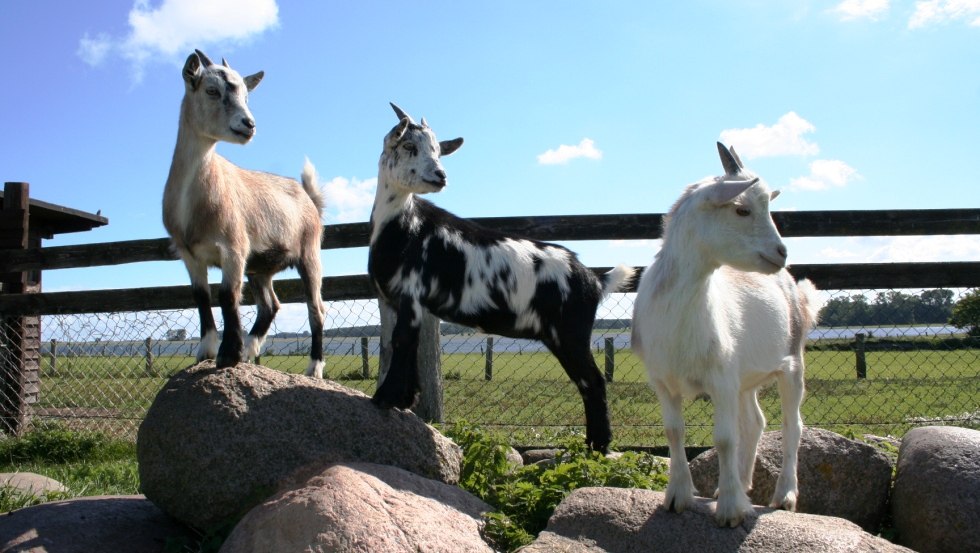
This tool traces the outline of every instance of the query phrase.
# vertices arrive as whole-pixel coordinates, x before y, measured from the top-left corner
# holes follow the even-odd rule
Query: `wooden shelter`
[[[39,315],[8,315],[0,312],[0,433],[19,434],[24,428],[28,419],[30,405],[38,401],[40,390],[40,362],[41,320]],[[29,183],[7,182],[0,197],[0,258],[6,250],[22,250],[40,248],[42,239],[51,239],[57,234],[86,231],[108,224],[108,219],[98,214],[93,214],[29,198]],[[37,269],[0,274],[0,294],[31,294],[41,292],[41,271]]]

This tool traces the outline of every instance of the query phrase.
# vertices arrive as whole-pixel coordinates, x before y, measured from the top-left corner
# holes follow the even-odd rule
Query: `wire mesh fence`
[[[947,323],[953,307],[969,290],[876,290],[824,292],[827,300],[821,324],[809,337],[806,359],[807,395],[802,406],[805,424],[846,433],[901,434],[910,427],[923,424],[954,424],[980,428],[980,341]],[[24,416],[34,421],[56,419],[73,426],[132,437],[155,396],[168,377],[194,363],[197,348],[198,320],[194,310],[42,316],[34,350],[24,352],[9,340],[0,341],[0,370],[16,366],[17,357],[35,357],[24,365],[36,375],[1,374],[0,400],[5,416]],[[466,328],[443,323],[441,340],[445,422],[464,421],[505,432],[519,445],[551,444],[561,434],[584,427],[582,400],[554,357],[537,342],[485,335]],[[633,294],[614,294],[601,305],[592,340],[593,354],[605,377],[616,446],[664,446],[662,419],[654,393],[648,388],[642,364],[629,349]],[[380,348],[378,307],[373,299],[329,303],[324,346],[326,377],[370,394],[376,387]],[[262,349],[260,363],[274,369],[300,374],[307,366],[310,343],[303,306],[284,306]],[[690,445],[711,445],[712,411],[709,397],[686,402],[685,413]],[[781,414],[774,385],[759,394],[770,430],[778,428]],[[7,318],[0,326],[0,336],[11,334],[13,321]],[[250,327],[255,311],[243,309],[243,324]],[[23,399],[12,395],[26,388],[34,390]]]

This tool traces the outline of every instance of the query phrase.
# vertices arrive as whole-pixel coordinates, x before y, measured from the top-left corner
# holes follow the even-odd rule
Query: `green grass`
[[[807,351],[807,395],[802,406],[805,424],[853,434],[871,433],[900,435],[912,426],[934,420],[975,426],[980,406],[980,349],[928,350],[867,352],[867,379],[856,379],[854,352],[844,351]],[[518,445],[548,445],[569,428],[580,429],[584,422],[580,397],[552,355],[545,353],[498,353],[494,355],[493,380],[485,380],[485,357],[477,353],[446,353],[442,359],[446,422],[465,420],[480,427],[501,431]],[[192,357],[155,357],[153,370],[157,376],[148,376],[143,357],[80,357],[59,359],[57,376],[44,372],[39,409],[43,416],[67,417],[75,428],[100,428],[131,436],[166,377],[194,363]],[[615,376],[607,392],[617,446],[664,446],[661,413],[654,394],[648,388],[641,362],[629,351],[619,350],[615,357]],[[326,376],[371,395],[376,387],[377,357],[370,358],[371,379],[362,379],[361,355],[326,356]],[[696,400],[685,403],[689,445],[710,445],[713,423],[710,401]],[[264,356],[263,365],[296,374],[304,372],[309,358],[298,356]],[[764,389],[759,398],[772,429],[777,429],[780,421],[779,401],[774,386]],[[595,353],[600,370],[604,370],[604,355]],[[972,413],[972,422],[955,420]]]
[[[72,431],[62,424],[40,422],[22,438],[0,438],[0,472],[30,472],[43,475],[60,482],[67,488],[66,492],[50,493],[40,496],[20,494],[8,488],[0,488],[0,512],[5,512],[45,502],[94,495],[129,495],[138,493],[139,485],[134,443],[128,440],[112,438],[99,432]]]

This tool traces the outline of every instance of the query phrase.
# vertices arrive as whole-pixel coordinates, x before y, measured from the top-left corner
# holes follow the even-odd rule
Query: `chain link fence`
[[[827,301],[821,325],[810,337],[806,356],[807,394],[803,406],[804,424],[845,433],[901,434],[916,424],[949,424],[980,428],[980,341],[947,324],[952,307],[969,290],[850,290],[824,292]],[[76,428],[94,429],[133,438],[143,416],[168,377],[194,363],[199,331],[196,310],[42,316],[37,351],[21,352],[5,340],[0,347],[0,368],[14,367],[13,357],[34,355],[34,393],[25,400],[11,397],[18,379],[23,390],[24,375],[0,374],[5,384],[0,390],[0,403],[33,421],[58,420]],[[581,398],[552,355],[536,342],[491,336],[443,323],[441,340],[446,422],[464,421],[504,432],[519,445],[550,445],[563,433],[582,430],[584,419]],[[613,294],[601,305],[591,344],[597,364],[605,374],[616,447],[665,445],[660,407],[646,382],[643,366],[629,349],[633,294]],[[326,377],[371,395],[376,387],[380,347],[378,307],[374,299],[328,303],[325,341]],[[310,342],[303,305],[287,305],[281,311],[262,350],[260,362],[267,367],[299,374],[307,367]],[[685,404],[689,445],[710,445],[713,424],[710,398],[698,398]],[[775,385],[764,389],[759,397],[770,429],[778,429],[781,415]],[[248,329],[254,319],[254,309],[243,309],[243,325]],[[0,336],[14,331],[0,324]]]

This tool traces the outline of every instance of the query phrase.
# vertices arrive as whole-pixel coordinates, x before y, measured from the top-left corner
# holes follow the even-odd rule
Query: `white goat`
[[[638,285],[633,322],[632,347],[646,365],[649,381],[661,404],[671,459],[666,501],[669,508],[679,513],[692,504],[694,488],[684,449],[683,398],[706,392],[714,404],[714,442],[719,461],[716,518],[721,526],[737,526],[753,509],[746,493],[751,488],[757,445],[766,422],[757,400],[757,389],[776,378],[782,403],[783,464],[770,506],[794,511],[798,493],[796,470],[802,423],[799,411],[804,392],[804,343],[820,308],[815,286],[807,279],[796,283],[786,269],[786,249],[769,214],[769,201],[777,196],[757,176],[745,170],[735,153],[717,144],[726,175],[689,185],[664,219],[662,248]]]
[[[312,339],[308,375],[322,376],[322,332],[324,313],[320,294],[321,282],[320,256],[322,200],[312,164],[305,162],[301,186],[293,179],[240,168],[214,152],[218,140],[245,145],[255,134],[255,122],[247,106],[247,94],[258,85],[264,75],[263,71],[243,78],[222,59],[222,65],[213,64],[202,52],[196,51],[188,57],[182,72],[186,90],[181,106],[177,142],[163,197],[163,222],[188,271],[201,322],[202,341],[196,359],[215,358],[217,367],[235,366],[244,357],[256,358],[280,304],[272,287],[272,275],[290,266],[296,266],[305,286]],[[239,315],[243,274],[247,272],[258,310],[256,321],[244,345]],[[222,269],[219,299],[225,326],[219,348],[206,270],[211,265]]]

